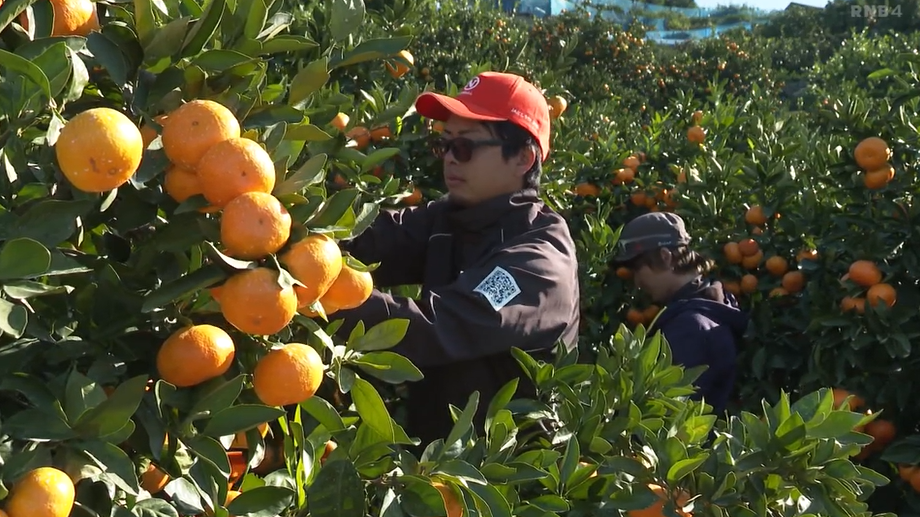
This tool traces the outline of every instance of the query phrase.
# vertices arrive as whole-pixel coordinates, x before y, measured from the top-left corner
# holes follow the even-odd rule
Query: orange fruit
[[[623,166],[634,171],[637,170],[641,163],[639,159],[636,155],[632,155],[623,160]]]
[[[723,248],[723,252],[725,256],[727,261],[731,264],[740,264],[743,258],[740,248],[738,243],[732,242],[727,242]]]
[[[238,138],[241,133],[240,125],[233,112],[218,102],[202,99],[197,99],[184,104],[169,114],[164,124],[161,136],[165,154],[171,162],[195,169],[205,153],[215,145],[231,138]]]
[[[902,464],[898,464],[898,470],[899,476],[902,480],[907,481],[918,471],[918,466],[914,465]]]
[[[759,250],[753,255],[745,256],[742,260],[742,266],[746,269],[752,270],[757,268],[760,264],[763,258],[763,252]]]
[[[810,260],[814,261],[818,259],[818,254],[817,250],[809,249],[803,249],[796,255],[796,260],[800,262],[806,260]]]
[[[846,296],[841,300],[840,307],[842,312],[847,312],[854,310],[860,314],[864,313],[865,309],[866,299],[861,297],[856,297]]]
[[[225,508],[227,506],[234,500],[242,494],[242,492],[235,490],[228,490],[225,505],[224,504]]]
[[[596,197],[600,194],[600,189],[595,185],[586,182],[584,183],[580,183],[575,186],[574,190],[575,194],[579,196],[586,197],[591,196]]]
[[[748,294],[755,292],[757,289],[759,282],[758,278],[754,275],[750,274],[745,274],[741,279],[741,291]]]
[[[139,167],[144,151],[143,138],[137,126],[124,114],[111,108],[100,107],[87,110],[75,116],[65,124],[55,145],[55,151],[58,164],[65,178],[77,189],[84,192],[97,193],[109,191],[126,183]]]
[[[326,292],[319,300],[325,308],[327,304],[338,310],[352,309],[360,306],[369,298],[373,290],[373,279],[370,272],[360,272],[350,267],[346,264],[343,264],[342,270]]]
[[[635,178],[635,173],[634,169],[628,168],[620,168],[615,173],[614,181],[613,179],[614,184],[627,184],[633,182]]]
[[[639,325],[644,322],[644,314],[637,309],[633,308],[628,310],[626,317],[628,323],[634,327]]]
[[[863,183],[866,188],[874,190],[880,189],[887,185],[895,176],[895,169],[886,163],[881,168],[868,170],[863,174]]]
[[[797,270],[787,272],[783,277],[781,283],[782,287],[789,293],[798,293],[804,288],[805,282],[805,277],[803,272]]]
[[[567,100],[563,97],[558,95],[548,99],[547,102],[551,118],[556,119],[564,113],[567,108],[568,104]]]
[[[323,453],[320,460],[322,465],[332,452],[338,447],[336,442],[332,440],[328,440],[325,445]]]
[[[765,224],[767,220],[762,208],[760,205],[754,205],[748,209],[745,215],[745,221],[749,224],[757,226],[761,226]]]
[[[86,36],[100,27],[96,6],[92,0],[50,0],[54,19],[51,36]],[[24,29],[29,30],[29,22],[24,12],[20,17],[20,23]]]
[[[337,128],[339,131],[343,131],[350,121],[350,117],[346,114],[340,112],[334,117],[330,123],[333,127]]]
[[[196,172],[183,166],[174,164],[170,164],[166,170],[163,182],[164,192],[179,204],[194,196],[202,194],[201,186],[199,178]],[[217,211],[218,207],[206,206],[199,209],[199,212],[207,213]]]
[[[449,486],[437,481],[432,482],[432,486],[440,492],[446,511],[446,517],[461,517],[465,514],[464,507],[460,501],[458,495]]]
[[[355,142],[357,150],[361,150],[367,147],[371,141],[371,136],[370,132],[366,127],[360,126],[356,126],[346,133],[346,138]]]
[[[701,144],[705,141],[706,133],[704,129],[698,126],[694,126],[689,128],[687,132],[687,139],[692,143]]]
[[[293,277],[305,286],[294,286],[300,308],[308,306],[320,299],[329,289],[341,272],[343,267],[342,255],[337,243],[331,238],[323,234],[313,234],[293,244],[288,251],[278,258],[281,263]]]
[[[783,276],[788,270],[788,263],[786,259],[782,257],[778,256],[773,256],[766,260],[765,265],[767,270],[773,275],[777,277]]]
[[[738,243],[739,249],[742,255],[746,257],[752,256],[758,253],[760,249],[758,243],[754,239],[748,238],[744,239]]]
[[[865,170],[873,170],[882,167],[891,157],[891,151],[886,141],[878,137],[869,137],[859,142],[854,150],[854,157],[858,165]]]
[[[154,464],[151,462],[145,471],[141,476],[140,481],[141,488],[142,488],[152,494],[156,494],[164,488],[169,481],[169,476]]]
[[[247,138],[237,137],[224,140],[214,145],[201,157],[197,169],[204,196],[213,206],[223,207],[237,197],[250,192],[259,192],[270,194],[274,188],[276,179],[274,165],[268,152],[258,143]]]
[[[209,324],[202,324],[185,327],[176,331],[168,337],[158,351],[156,361],[158,371],[162,379],[178,387],[186,387],[193,386],[222,375],[228,371],[235,357],[235,349],[233,340],[223,329]]]
[[[697,110],[692,113],[692,121],[695,123],[699,123],[702,119],[704,115],[702,111],[701,110]]]
[[[296,313],[298,306],[297,296],[292,286],[282,287],[278,282],[280,272],[264,267],[259,267],[234,274],[222,286],[220,297],[220,308],[225,319],[241,332],[256,335],[271,335],[277,333],[290,323]]]
[[[878,283],[869,288],[866,295],[866,299],[871,306],[876,307],[882,300],[890,308],[896,303],[897,297],[897,292],[892,285],[885,283]]]
[[[780,287],[776,287],[772,289],[771,289],[769,293],[769,298],[787,296],[789,293],[784,288]]]
[[[228,478],[229,483],[232,484],[236,482],[246,471],[248,467],[248,463],[246,453],[242,451],[228,451],[227,455],[230,465],[230,474]]]
[[[645,206],[648,199],[646,192],[638,191],[631,194],[630,199],[633,205],[638,206]]]
[[[221,240],[229,256],[246,260],[257,260],[277,252],[286,244],[290,236],[292,224],[291,215],[281,202],[270,194],[259,192],[248,192],[235,198],[226,205],[222,211],[220,228]]]
[[[299,343],[290,343],[271,351],[259,360],[253,372],[252,382],[257,397],[265,404],[271,406],[285,406],[300,403],[312,397],[320,387],[324,376],[324,365],[321,357],[317,351],[308,345]]]
[[[617,277],[623,280],[629,280],[633,277],[633,273],[629,268],[625,267],[618,267],[616,270]]]
[[[402,50],[398,53],[398,57],[407,62],[409,65],[400,60],[393,60],[393,62],[388,61],[384,64],[390,75],[394,78],[400,78],[410,71],[410,65],[414,65],[414,57],[408,50]]]
[[[864,287],[870,287],[882,281],[882,273],[874,262],[867,260],[857,260],[851,264],[848,271],[849,279],[858,285]]]
[[[75,487],[69,476],[62,471],[52,467],[39,467],[27,473],[15,483],[9,496],[5,501],[5,510],[12,517],[69,517],[75,500]]]
[[[887,420],[876,419],[866,424],[864,432],[874,438],[873,445],[877,448],[881,448],[893,441],[897,434],[897,428],[893,423]]]
[[[389,126],[382,126],[372,129],[370,134],[372,141],[377,142],[388,139],[392,137],[392,133]]]

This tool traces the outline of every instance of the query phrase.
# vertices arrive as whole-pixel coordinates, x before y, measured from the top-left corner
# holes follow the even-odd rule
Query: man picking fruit
[[[433,146],[433,153],[443,161],[443,175],[449,194],[426,205],[382,212],[370,228],[342,246],[363,263],[381,263],[373,275],[377,287],[423,284],[419,300],[393,296],[374,290],[369,300],[358,308],[336,312],[334,318],[345,317],[344,336],[361,319],[367,327],[391,318],[404,318],[410,321],[405,339],[392,350],[410,359],[424,373],[425,379],[408,384],[407,433],[421,438],[423,446],[438,438],[446,438],[453,424],[448,404],[464,407],[474,390],[480,393],[479,409],[474,422],[481,431],[490,399],[508,382],[518,378],[518,396],[533,396],[533,390],[510,351],[514,346],[543,359],[552,359],[552,349],[560,341],[573,348],[579,327],[579,289],[575,246],[564,219],[543,203],[538,193],[541,170],[550,148],[550,113],[542,92],[518,75],[485,71],[471,80],[455,98],[427,92],[416,100],[416,109],[422,116],[445,123],[443,131]]]

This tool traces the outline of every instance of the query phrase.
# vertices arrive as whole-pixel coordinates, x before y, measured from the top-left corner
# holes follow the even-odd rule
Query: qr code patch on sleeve
[[[488,301],[494,310],[497,311],[504,307],[519,294],[521,290],[512,275],[507,271],[500,267],[496,267],[493,271],[481,281],[474,291],[484,296]]]

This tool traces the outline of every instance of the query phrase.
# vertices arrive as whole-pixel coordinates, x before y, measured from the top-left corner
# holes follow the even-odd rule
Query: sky
[[[766,10],[780,10],[786,8],[792,0],[696,0],[697,5],[701,7],[708,8],[715,7],[719,5],[741,5],[745,4],[749,6]],[[823,7],[828,3],[827,0],[795,0],[796,3]]]

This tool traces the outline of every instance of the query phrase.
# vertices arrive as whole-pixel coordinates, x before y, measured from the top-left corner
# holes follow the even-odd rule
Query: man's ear
[[[666,267],[670,269],[673,265],[673,255],[668,248],[661,248],[659,251],[662,262]]]
[[[519,173],[522,177],[534,166],[535,161],[537,158],[533,145],[528,145],[523,147],[520,153],[518,153],[516,165]]]

